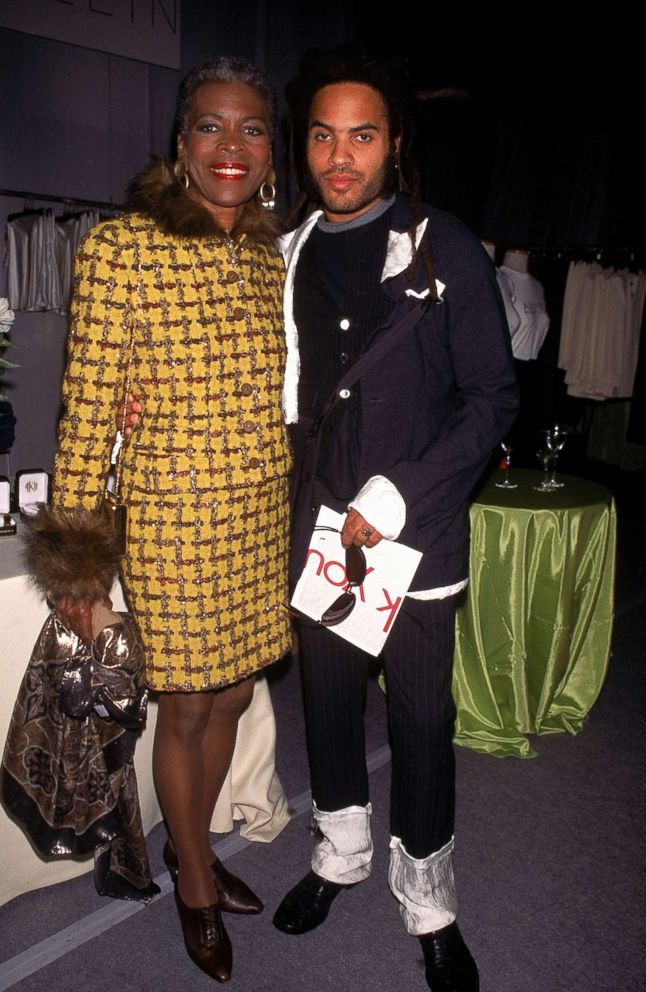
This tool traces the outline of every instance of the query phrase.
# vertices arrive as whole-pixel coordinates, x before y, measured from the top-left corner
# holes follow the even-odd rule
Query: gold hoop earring
[[[272,182],[263,182],[258,193],[261,205],[265,209],[271,211],[275,210],[275,205],[276,189]]]
[[[177,179],[184,187],[187,191],[189,188],[189,176],[187,163],[183,157],[177,159],[173,167],[173,172]]]

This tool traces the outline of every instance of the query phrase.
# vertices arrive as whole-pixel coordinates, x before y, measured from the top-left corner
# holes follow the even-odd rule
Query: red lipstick
[[[219,179],[230,181],[238,181],[243,179],[247,176],[249,169],[246,165],[236,162],[219,162],[209,166],[209,171]]]

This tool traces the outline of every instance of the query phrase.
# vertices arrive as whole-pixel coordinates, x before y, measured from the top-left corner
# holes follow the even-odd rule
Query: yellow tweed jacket
[[[68,363],[63,395],[66,412],[61,422],[55,479],[58,506],[94,505],[104,484],[116,422],[116,411],[123,398],[130,360],[130,389],[142,400],[144,411],[141,423],[122,455],[123,493],[185,494],[255,485],[288,474],[291,457],[280,405],[285,358],[282,323],[283,263],[273,242],[255,243],[244,234],[233,242],[213,234],[205,237],[166,234],[151,217],[136,213],[99,224],[88,235],[78,252]]]

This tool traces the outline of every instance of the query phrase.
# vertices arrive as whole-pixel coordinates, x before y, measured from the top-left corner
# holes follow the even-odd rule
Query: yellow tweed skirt
[[[287,479],[281,478],[254,486],[200,493],[144,495],[133,491],[128,497],[128,545],[122,571],[130,605],[137,620],[145,649],[147,685],[157,691],[193,692],[217,689],[236,682],[279,659],[289,650],[291,637],[288,610],[287,564],[289,516]]]

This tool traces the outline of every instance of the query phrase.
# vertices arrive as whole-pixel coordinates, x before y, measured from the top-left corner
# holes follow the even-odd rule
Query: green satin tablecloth
[[[519,487],[509,491],[493,485],[503,477],[499,472],[486,484],[471,508],[470,582],[466,598],[457,615],[453,690],[457,708],[455,743],[497,755],[534,756],[526,733],[578,732],[604,684],[610,652],[613,615],[616,526],[614,502],[609,492],[599,485],[567,476],[559,476],[565,487],[547,495],[533,490],[543,474],[515,469],[510,474]]]

